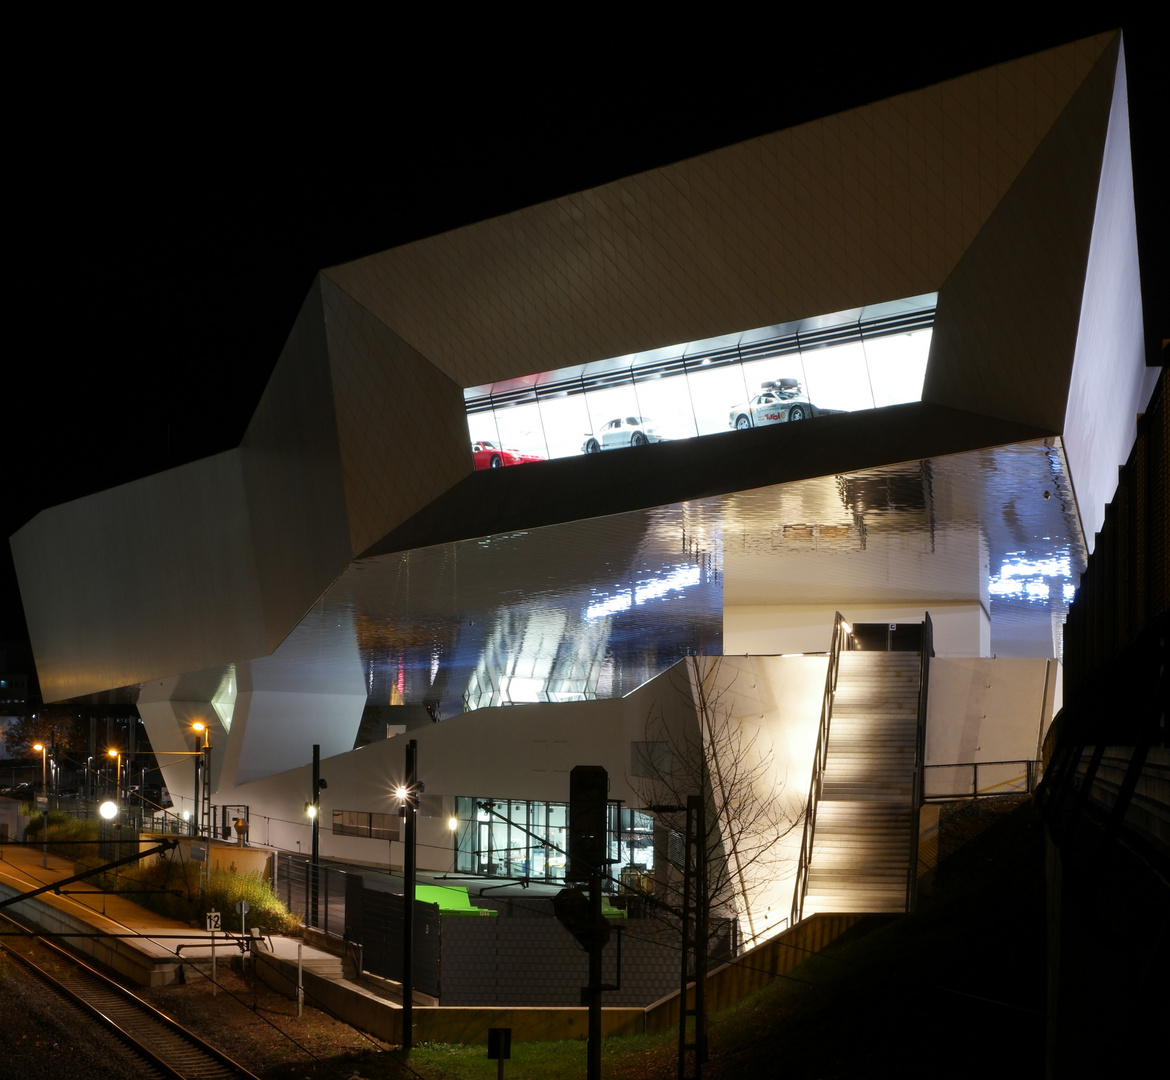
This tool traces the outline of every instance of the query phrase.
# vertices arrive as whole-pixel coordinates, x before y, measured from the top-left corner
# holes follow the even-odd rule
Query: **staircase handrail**
[[[906,912],[913,912],[916,904],[920,809],[924,801],[925,785],[925,733],[927,716],[929,661],[934,654],[932,620],[927,610],[922,624],[919,695],[918,702],[911,807],[909,864],[907,869]]]
[[[803,905],[807,891],[817,807],[821,791],[822,775],[827,755],[829,730],[831,719],[833,698],[836,691],[840,654],[848,632],[848,625],[839,610],[835,615],[816,747],[804,817],[802,836],[791,910],[790,926],[794,926],[803,918]]]

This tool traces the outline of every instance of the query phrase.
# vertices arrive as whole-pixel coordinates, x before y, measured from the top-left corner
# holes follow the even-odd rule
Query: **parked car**
[[[544,460],[540,455],[528,454],[515,450],[496,447],[491,441],[481,440],[472,443],[472,451],[474,462],[474,469],[479,470],[500,467]]]
[[[802,393],[800,382],[793,378],[782,378],[762,384],[762,392],[749,401],[736,406],[730,411],[729,426],[740,430],[777,423],[797,421],[820,415],[823,411],[812,405]]]
[[[645,417],[629,416],[615,418],[601,427],[599,437],[588,432],[581,451],[588,454],[612,449],[646,445],[650,443],[665,441],[664,437],[658,434],[653,421]]]

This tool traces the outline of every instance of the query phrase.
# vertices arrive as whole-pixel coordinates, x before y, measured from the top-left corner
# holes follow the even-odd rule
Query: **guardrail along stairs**
[[[922,656],[916,652],[843,651],[840,662],[808,876],[804,912],[902,912],[907,910],[907,881],[911,872],[912,830],[917,828],[916,748]]]

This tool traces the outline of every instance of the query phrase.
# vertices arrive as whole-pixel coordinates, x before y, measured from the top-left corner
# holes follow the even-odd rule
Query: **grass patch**
[[[677,1075],[675,1051],[678,1035],[673,1031],[656,1035],[612,1037],[602,1040],[602,1075],[608,1080],[622,1080]],[[505,1076],[522,1077],[526,1080],[565,1080],[586,1075],[587,1042],[582,1040],[512,1042],[511,1057],[505,1064]],[[487,1046],[477,1045],[428,1043],[416,1047],[407,1059],[423,1076],[456,1080],[497,1080],[497,1061],[487,1059]]]

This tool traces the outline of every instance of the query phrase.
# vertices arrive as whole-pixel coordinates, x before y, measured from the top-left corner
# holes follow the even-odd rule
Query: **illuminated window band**
[[[475,468],[484,469],[686,438],[921,400],[937,295],[927,295],[550,371],[463,390]]]
[[[566,803],[500,799],[457,797],[453,821],[456,870],[488,877],[556,883],[564,881],[567,862],[568,807]],[[651,815],[610,802],[607,814],[607,853],[612,876],[604,891],[616,891],[617,882],[636,883],[652,875],[654,863],[654,824]]]

